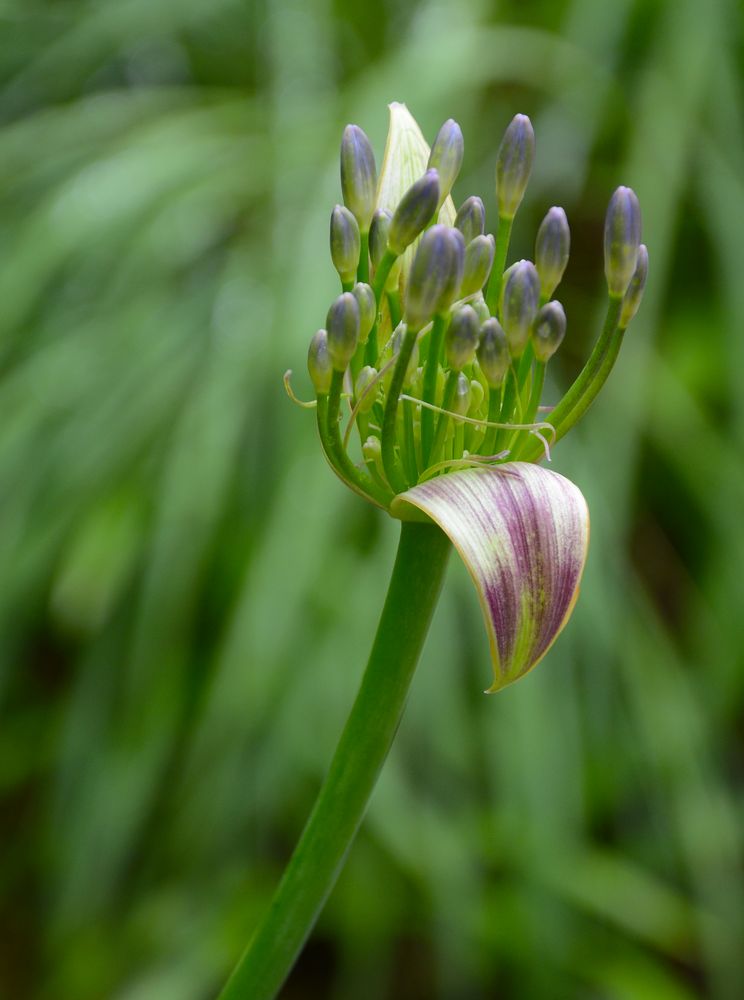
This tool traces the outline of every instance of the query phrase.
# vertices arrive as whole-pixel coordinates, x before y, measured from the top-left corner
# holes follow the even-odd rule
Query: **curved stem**
[[[445,572],[450,543],[442,531],[432,524],[404,522],[386,601],[362,683],[309,820],[265,916],[221,994],[219,1000],[270,1000],[277,995],[333,886],[358,827],[401,718],[410,682],[428,631]]]
[[[589,358],[584,367],[560,402],[545,419],[556,428],[555,442],[563,437],[578,421],[590,406],[604,384],[617,358],[624,331],[618,326],[622,305],[622,297],[610,297],[602,331]],[[533,444],[521,458],[525,461],[534,461],[540,450],[539,444]]]
[[[392,498],[392,493],[381,490],[375,482],[352,462],[343,446],[340,434],[339,419],[341,392],[343,385],[343,373],[333,372],[330,394],[318,396],[317,417],[319,431],[324,451],[330,463],[341,479],[362,496],[372,500],[385,510]]]

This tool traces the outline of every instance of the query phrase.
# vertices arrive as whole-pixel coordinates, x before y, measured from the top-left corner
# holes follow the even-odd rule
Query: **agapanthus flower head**
[[[371,146],[362,129],[347,125],[341,145],[342,205],[331,216],[331,255],[343,287],[309,346],[308,369],[315,389],[319,431],[325,455],[335,472],[356,492],[399,519],[432,519],[453,539],[476,583],[491,638],[496,688],[522,675],[543,655],[568,618],[576,594],[589,536],[586,506],[577,488],[538,463],[551,458],[551,448],[584,414],[609,374],[626,328],[639,307],[648,269],[648,252],[642,243],[638,198],[630,188],[620,186],[611,197],[605,225],[604,261],[609,295],[607,322],[592,354],[573,385],[552,407],[540,406],[546,367],[567,334],[565,310],[552,296],[565,271],[571,247],[565,210],[553,206],[540,224],[535,244],[535,262],[522,260],[506,266],[512,222],[524,195],[535,155],[534,131],[526,115],[514,116],[495,155],[497,190],[494,233],[486,232],[486,208],[478,195],[465,197],[457,214],[449,193],[458,176],[464,152],[463,132],[452,118],[440,128],[431,150],[406,106],[394,103],[379,179]]]

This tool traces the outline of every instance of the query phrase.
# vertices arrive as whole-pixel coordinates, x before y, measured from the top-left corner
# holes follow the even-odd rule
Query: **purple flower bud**
[[[507,128],[497,153],[496,178],[496,188],[500,215],[509,219],[513,218],[523,198],[532,168],[535,149],[535,140],[533,128],[529,118],[521,114],[517,114]]]
[[[530,331],[538,309],[540,292],[540,280],[534,264],[530,261],[522,260],[513,265],[505,273],[502,292],[501,321],[505,332],[510,353],[513,358],[520,357],[529,339]]]
[[[355,125],[347,125],[343,134],[340,155],[341,184],[344,202],[356,218],[360,230],[363,234],[368,231],[375,205],[377,182],[377,174],[374,154],[368,138],[362,129]]]
[[[537,233],[535,248],[535,262],[540,279],[542,296],[546,298],[552,295],[562,278],[569,258],[570,246],[570,231],[565,211],[559,207],[551,207],[542,222]]]
[[[377,305],[374,292],[370,285],[362,282],[354,285],[352,292],[359,306],[360,320],[359,341],[365,344],[377,316]]]
[[[477,236],[466,246],[463,278],[460,293],[462,298],[481,290],[490,275],[495,253],[495,240],[492,234]]]
[[[473,361],[479,340],[480,326],[476,312],[471,306],[465,305],[454,312],[445,335],[445,357],[447,364],[451,369],[460,371]]]
[[[610,201],[606,216],[604,237],[605,271],[610,295],[614,297],[622,297],[628,288],[636,268],[641,236],[641,215],[639,201],[634,191],[628,187],[621,186],[616,189]]]
[[[373,215],[370,227],[369,236],[369,245],[370,257],[374,268],[378,267],[388,247],[388,238],[391,220],[392,220],[392,213],[384,209],[377,209]]]
[[[331,306],[328,313],[326,323],[328,351],[333,367],[336,371],[344,372],[355,352],[359,340],[360,318],[359,306],[356,299],[352,293],[348,292],[340,295]]]
[[[636,268],[630,283],[624,296],[619,325],[621,329],[626,329],[639,308],[646,282],[648,271],[648,252],[645,244],[640,244]]]
[[[330,390],[333,366],[329,355],[326,330],[320,329],[315,334],[311,340],[308,352],[308,358],[307,362],[309,374],[317,395],[327,394]]]
[[[533,347],[535,356],[539,362],[546,363],[558,349],[565,335],[566,329],[566,316],[562,305],[557,299],[549,302],[540,309],[533,325],[532,336]]]
[[[459,244],[451,235],[454,231],[443,225],[434,225],[424,233],[413,261],[407,287],[405,308],[407,323],[411,329],[419,330],[436,314],[449,306],[454,287],[461,275],[460,265]]]
[[[437,170],[429,170],[407,190],[394,212],[388,235],[388,248],[399,256],[416,238],[424,229],[432,218],[437,208],[440,188]]]
[[[360,257],[360,234],[357,222],[353,214],[344,206],[336,205],[332,212],[330,224],[330,247],[332,262],[340,277],[342,282],[347,283],[354,281]]]
[[[446,226],[446,234],[451,246],[453,258],[449,279],[442,293],[440,310],[444,312],[460,295],[464,270],[465,254],[465,244],[464,239],[460,231]]]
[[[505,334],[497,319],[493,316],[481,326],[480,340],[477,352],[478,361],[482,372],[490,388],[499,388],[502,384],[510,365],[510,356]]]
[[[471,196],[465,200],[458,210],[454,223],[455,227],[462,232],[467,246],[475,237],[483,234],[485,230],[485,210],[483,202],[478,196]]]
[[[441,206],[450,192],[460,171],[464,153],[464,139],[459,125],[452,119],[448,119],[441,127],[433,143],[429,157],[427,169],[435,168],[439,175],[440,188],[437,209]]]

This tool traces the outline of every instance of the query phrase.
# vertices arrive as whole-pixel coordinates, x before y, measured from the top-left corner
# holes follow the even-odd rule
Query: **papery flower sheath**
[[[494,673],[490,694],[522,676],[544,656],[568,620],[577,597],[589,542],[589,517],[587,505],[579,489],[564,476],[528,463],[507,463],[495,468],[469,469],[423,482],[393,500],[393,512],[403,517],[411,506],[427,515],[445,531],[462,558],[475,584],[488,632]]]

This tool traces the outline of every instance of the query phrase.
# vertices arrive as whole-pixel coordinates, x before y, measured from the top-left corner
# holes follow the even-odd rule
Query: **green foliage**
[[[214,995],[266,902],[316,793],[358,683],[389,573],[397,526],[343,489],[319,460],[312,415],[287,403],[280,373],[294,365],[298,394],[310,394],[303,358],[316,321],[339,288],[328,254],[328,206],[339,200],[338,145],[347,120],[359,122],[380,154],[390,100],[406,101],[429,138],[452,115],[469,140],[454,196],[491,190],[497,143],[514,113],[529,113],[538,137],[533,178],[513,234],[511,260],[531,254],[530,239],[553,200],[567,208],[573,251],[561,289],[571,332],[550,368],[565,386],[589,353],[602,292],[601,227],[608,190],[628,183],[641,199],[652,268],[643,303],[593,417],[554,452],[555,467],[579,484],[592,509],[592,550],[576,615],[541,669],[493,699],[480,695],[489,675],[487,644],[471,585],[454,560],[401,730],[348,865],[285,997],[392,998],[739,998],[744,977],[744,893],[741,879],[744,647],[741,593],[744,424],[744,282],[744,152],[740,6],[734,0],[619,2],[392,4],[163,0],[72,1],[5,4],[0,15],[0,414],[0,784],[2,799],[0,994],[42,1000],[199,1000]]]

